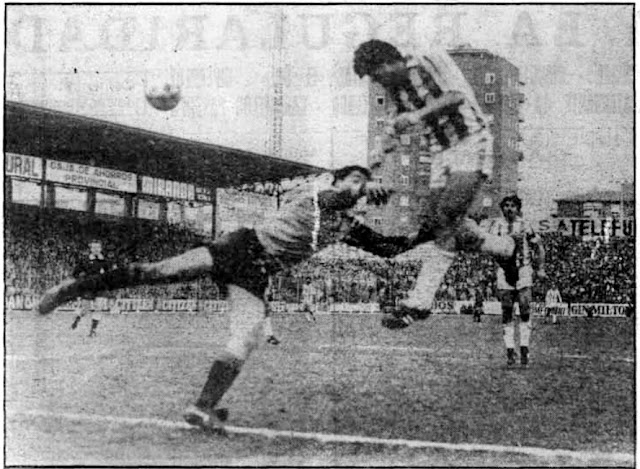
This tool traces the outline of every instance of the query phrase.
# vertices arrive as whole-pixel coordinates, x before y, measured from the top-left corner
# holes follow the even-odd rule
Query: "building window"
[[[382,176],[374,176],[373,179],[374,182],[380,184],[382,184],[383,179]]]
[[[384,118],[377,118],[376,120],[376,124],[379,129],[384,128],[386,122]]]
[[[408,216],[402,216],[400,219],[401,224],[406,224],[404,225],[408,224],[409,221]]]
[[[409,135],[404,134],[400,136],[400,143],[405,146],[407,146],[411,144],[411,136]]]
[[[490,85],[490,84],[494,84],[496,79],[495,73],[485,73],[485,84]]]
[[[428,147],[428,140],[424,135],[419,137],[419,145],[421,148],[425,148]]]
[[[402,195],[400,198],[400,206],[404,207],[408,207],[409,205],[409,196],[405,195]]]
[[[103,192],[96,192],[95,211],[97,213],[118,216],[124,216],[125,212],[125,198],[119,195],[102,193]]]
[[[421,154],[419,157],[419,163],[427,164],[430,163],[431,159],[431,156],[426,154]]]
[[[512,86],[512,80],[510,76],[507,77],[507,82],[508,88],[511,88]]]
[[[400,178],[400,183],[403,185],[408,186],[409,184],[409,176],[405,175],[401,175]]]
[[[25,181],[16,179],[12,179],[12,195],[12,202],[15,203],[29,205],[40,205],[41,191],[41,185],[38,183],[30,181]]]
[[[490,104],[495,103],[495,97],[496,99],[495,93],[485,93],[485,103]]]
[[[385,97],[381,95],[379,95],[376,97],[376,101],[379,106],[384,106],[385,102]]]
[[[410,155],[406,154],[402,154],[401,157],[401,164],[404,166],[409,166],[410,162]]]
[[[373,220],[373,225],[375,226],[379,226],[383,223],[382,222],[381,218],[377,217],[374,217]]]

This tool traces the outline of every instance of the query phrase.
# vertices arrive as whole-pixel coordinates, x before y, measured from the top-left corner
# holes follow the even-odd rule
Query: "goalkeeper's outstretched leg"
[[[59,306],[78,297],[88,294],[104,291],[108,291],[145,284],[168,283],[191,280],[211,271],[213,267],[213,260],[208,248],[202,247],[188,251],[183,254],[154,263],[134,263],[102,274],[92,275],[75,279],[67,279],[47,291],[41,299],[36,308],[39,313],[44,315],[49,313]]]

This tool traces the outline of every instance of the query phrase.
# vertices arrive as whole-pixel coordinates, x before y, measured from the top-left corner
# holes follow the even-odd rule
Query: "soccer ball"
[[[162,111],[169,111],[175,108],[181,100],[181,90],[179,85],[168,83],[162,83],[158,84],[154,83],[153,84],[147,85],[145,89],[145,96],[150,105],[156,109]]]

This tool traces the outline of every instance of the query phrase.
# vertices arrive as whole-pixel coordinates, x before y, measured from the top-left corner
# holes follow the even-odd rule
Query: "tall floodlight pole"
[[[284,101],[283,65],[284,51],[284,28],[285,18],[284,11],[281,7],[277,15],[272,46],[271,59],[273,70],[272,120],[271,139],[269,151],[271,155],[278,158],[282,157],[282,136]]]

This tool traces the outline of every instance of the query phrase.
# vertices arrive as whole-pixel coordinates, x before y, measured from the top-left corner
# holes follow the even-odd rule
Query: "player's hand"
[[[366,186],[365,191],[367,199],[367,204],[381,205],[386,204],[389,200],[391,196],[395,191],[384,187],[381,184],[373,182],[368,182]]]

